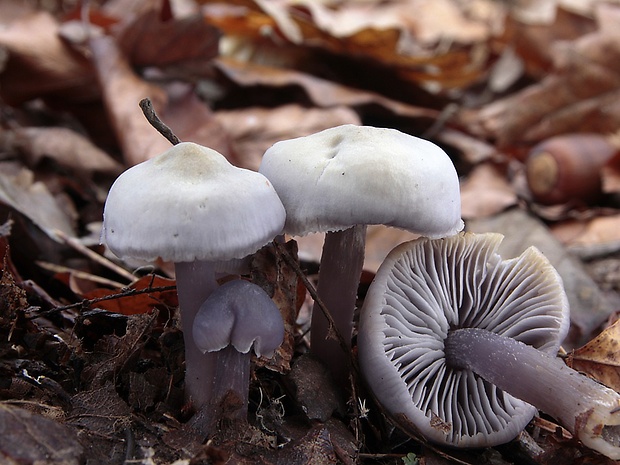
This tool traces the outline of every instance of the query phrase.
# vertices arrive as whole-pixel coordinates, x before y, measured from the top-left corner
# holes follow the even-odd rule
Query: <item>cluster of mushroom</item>
[[[397,247],[381,266],[361,308],[358,342],[359,360],[365,379],[378,400],[401,426],[432,441],[460,447],[483,447],[510,441],[526,426],[539,408],[557,419],[586,445],[614,459],[620,458],[620,395],[569,368],[555,357],[569,326],[569,308],[559,275],[537,249],[531,248],[516,259],[503,261],[496,252],[501,235],[456,234],[462,229],[458,176],[448,156],[434,144],[393,130],[345,125],[308,136],[276,143],[265,153],[259,171],[271,180],[287,211],[285,232],[295,235],[326,231],[318,278],[318,295],[332,315],[336,331],[350,344],[357,287],[363,262],[366,224],[386,224],[422,234],[425,238]],[[346,379],[348,355],[334,338],[329,337],[329,322],[314,304],[311,329],[311,351],[341,380]]]
[[[212,411],[232,391],[238,395],[240,417],[246,415],[251,347],[267,357],[281,344],[284,330],[280,314],[270,297],[259,287],[240,278],[218,287],[216,272],[255,252],[283,232],[293,236],[326,232],[316,291],[336,327],[315,303],[311,327],[311,352],[321,360],[344,387],[348,379],[353,318],[364,255],[366,224],[382,224],[412,231],[425,237],[393,249],[379,269],[361,308],[358,342],[360,368],[375,397],[404,429],[436,442],[463,447],[482,447],[510,441],[526,426],[538,408],[554,416],[588,446],[614,458],[620,458],[620,395],[570,370],[554,358],[568,327],[568,306],[559,275],[533,247],[516,259],[503,261],[496,252],[501,236],[464,234],[460,211],[459,179],[448,154],[430,142],[391,129],[344,125],[308,136],[279,142],[266,151],[258,172],[233,167],[219,152],[190,143],[179,143],[164,154],[126,170],[111,187],[105,206],[102,240],[119,258],[174,261],[185,344],[187,397],[203,412]],[[207,413],[203,432],[209,434],[211,414]],[[333,329],[341,339],[330,336]]]

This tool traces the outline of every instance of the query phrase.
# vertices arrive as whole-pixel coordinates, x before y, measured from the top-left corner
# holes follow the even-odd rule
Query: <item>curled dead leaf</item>
[[[0,171],[0,203],[18,212],[26,217],[52,238],[56,238],[54,230],[58,229],[70,236],[74,236],[74,217],[68,213],[66,202],[53,196],[43,183],[35,180],[34,173],[24,168],[12,173],[6,168]]]
[[[84,136],[68,128],[56,127],[30,127],[26,128],[18,128],[14,130],[0,131],[0,142],[5,150],[18,150],[24,155],[30,166],[34,166],[45,158],[51,158],[60,165],[76,172],[83,176],[97,172],[111,174],[119,174],[122,170],[122,165],[116,161],[105,152],[96,146]]]
[[[40,11],[18,19],[5,28],[0,29],[0,48],[4,48],[8,53],[8,60],[4,69],[0,76],[0,95],[7,104],[16,105],[28,100],[39,97],[52,97],[59,100],[83,101],[95,98],[100,94],[97,87],[93,85],[94,77],[92,67],[85,58],[75,53],[59,37],[59,23],[48,13]]]
[[[585,345],[571,353],[568,359],[568,365],[574,369],[583,372],[611,388],[620,392],[620,320],[618,320]]]
[[[238,110],[218,111],[215,116],[217,120],[231,136],[234,149],[234,156],[231,160],[237,165],[248,169],[257,170],[260,164],[264,152],[277,141],[304,136],[332,127],[344,124],[360,124],[359,118],[354,111],[346,107],[337,107],[328,109],[314,108],[306,108],[296,104],[290,104],[271,109],[251,107]]]
[[[462,217],[466,219],[471,219],[487,217],[505,210],[510,207],[516,205],[517,201],[517,197],[513,188],[506,180],[505,175],[498,170],[495,166],[490,163],[482,163],[474,168],[461,187]]]

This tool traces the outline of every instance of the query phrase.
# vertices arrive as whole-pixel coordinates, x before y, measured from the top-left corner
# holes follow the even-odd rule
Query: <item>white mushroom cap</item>
[[[213,150],[193,143],[185,142],[174,146],[163,154],[130,168],[119,176],[110,189],[105,205],[102,240],[118,257],[151,260],[161,257],[165,261],[186,262],[197,260],[220,261],[243,257],[254,252],[281,233],[285,219],[285,211],[271,183],[262,174],[232,166],[224,156]]]
[[[430,237],[441,237],[456,233],[463,228],[460,212],[460,200],[459,181],[453,163],[445,152],[431,142],[408,135],[393,129],[378,128],[366,126],[342,125],[308,136],[278,142],[265,152],[259,171],[272,181],[287,211],[285,232],[294,235],[342,230],[358,224],[383,224],[409,230]]]
[[[224,284],[214,291],[202,305],[194,320],[193,331],[193,338],[198,348],[204,352],[216,352],[230,345],[242,353],[248,353],[252,347],[257,355],[270,357],[277,348],[282,344],[284,336],[284,326],[281,314],[277,306],[261,287],[244,280],[233,280]]]
[[[366,297],[360,316],[358,339],[359,362],[365,379],[378,400],[398,424],[414,424],[417,431],[431,441],[461,447],[477,447],[490,446],[510,441],[526,426],[536,412],[536,408],[513,397],[469,371],[450,368],[445,362],[444,341],[451,330],[461,328],[480,328],[510,337],[554,356],[569,328],[568,305],[559,275],[542,254],[532,247],[515,259],[502,260],[496,251],[503,237],[498,234],[474,234],[468,233],[437,240],[421,239],[402,244],[391,252],[379,269]]]

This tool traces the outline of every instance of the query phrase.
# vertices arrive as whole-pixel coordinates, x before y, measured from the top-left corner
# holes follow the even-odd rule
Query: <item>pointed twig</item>
[[[62,306],[58,306],[49,310],[39,312],[34,315],[29,315],[25,318],[29,320],[42,317],[62,311],[75,308],[85,307],[89,307],[99,302],[118,299],[132,296],[157,292],[175,291],[177,286],[173,285],[168,286],[152,287],[142,289],[124,289],[122,292],[92,299],[84,299],[75,303]]]
[[[332,316],[329,310],[319,297],[315,288],[301,269],[297,261],[289,254],[290,253],[275,240],[273,243],[276,250],[288,265],[296,274],[305,286],[309,293],[325,316],[328,321],[330,328],[330,332],[334,334],[340,345],[346,353],[350,353],[350,350],[343,336],[339,332],[336,327]]]
[[[65,243],[79,252],[119,275],[125,278],[131,282],[135,281],[135,277],[132,273],[117,265],[108,259],[85,246],[77,239],[69,236],[60,230],[54,230],[54,234]]]
[[[145,98],[140,101],[139,105],[142,110],[144,115],[150,124],[163,136],[172,144],[175,145],[179,144],[181,141],[165,123],[163,123],[156,113],[153,107],[151,100],[149,98]]]

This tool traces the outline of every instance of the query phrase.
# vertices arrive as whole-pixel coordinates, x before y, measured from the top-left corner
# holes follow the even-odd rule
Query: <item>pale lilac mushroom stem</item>
[[[251,352],[244,353],[240,352],[233,346],[228,346],[218,351],[206,354],[214,357],[217,361],[215,374],[212,387],[213,403],[214,406],[221,406],[224,399],[229,393],[234,393],[237,397],[234,401],[239,403],[235,407],[232,417],[239,419],[247,419],[248,406],[251,362],[252,356]]]
[[[350,350],[353,325],[353,317],[356,305],[357,293],[364,260],[364,253],[366,230],[366,225],[358,225],[342,231],[326,233],[322,254],[318,278],[317,294],[331,315],[335,325],[335,329],[341,336],[347,346],[346,350]],[[336,381],[340,383],[346,383],[349,372],[349,355],[337,337],[329,335],[329,322],[316,302],[313,309],[311,328],[311,352],[330,369]]]
[[[185,347],[185,389],[187,400],[191,401],[196,408],[206,404],[212,397],[212,389],[211,382],[215,372],[216,360],[213,353],[204,353],[197,348],[192,336],[192,328],[195,317],[201,305],[218,286],[215,276],[214,266],[212,262],[199,260],[192,262],[175,262],[176,283],[181,317],[181,323]]]
[[[587,446],[615,460],[620,459],[620,394],[570,368],[560,360],[514,339],[482,329],[467,328],[451,331],[445,342],[446,363],[456,369],[471,370],[482,378],[515,397],[533,405],[554,418]]]

